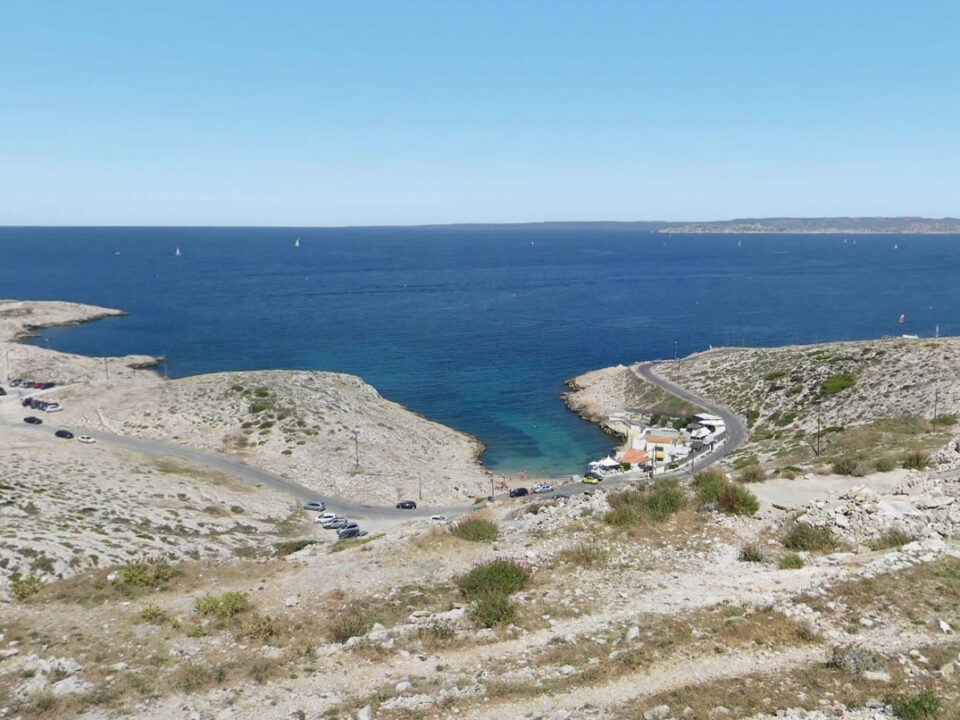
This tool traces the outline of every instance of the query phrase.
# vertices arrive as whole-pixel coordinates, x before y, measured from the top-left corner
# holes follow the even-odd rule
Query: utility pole
[[[817,424],[817,447],[816,454],[819,458],[821,450],[820,442],[821,432],[821,421],[820,408],[818,405]]]
[[[167,364],[167,352],[165,349],[163,356],[164,379],[168,379]]]
[[[108,382],[109,380],[109,370],[108,365],[107,358],[103,358],[104,363],[105,377]]]
[[[675,339],[675,361],[678,360],[678,341],[679,340]]]
[[[418,475],[418,498],[421,502],[422,500],[422,475]]]
[[[492,473],[491,473],[490,477],[491,489],[490,495],[491,501],[493,500],[495,492],[494,491],[494,477]]]
[[[358,433],[354,430],[355,450],[355,467],[358,472],[359,470],[359,452],[358,437]]]
[[[934,408],[933,429],[935,432],[938,418],[938,401],[939,389],[938,385],[935,389],[935,401]]]
[[[5,380],[7,384],[9,384],[10,374],[9,349],[5,349]]]

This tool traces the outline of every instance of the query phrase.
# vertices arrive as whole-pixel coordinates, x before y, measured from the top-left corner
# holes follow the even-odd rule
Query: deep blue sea
[[[565,409],[560,397],[564,380],[587,370],[645,359],[672,357],[723,344],[768,345],[913,334],[960,334],[960,236],[847,236],[717,235],[671,236],[616,230],[371,228],[341,229],[144,228],[0,228],[0,297],[67,300],[123,308],[129,316],[43,332],[52,348],[86,354],[167,353],[172,377],[224,370],[276,368],[336,370],[360,375],[384,395],[428,417],[473,434],[487,445],[484,461],[490,468],[558,474],[582,469],[585,462],[608,451],[612,440]]]

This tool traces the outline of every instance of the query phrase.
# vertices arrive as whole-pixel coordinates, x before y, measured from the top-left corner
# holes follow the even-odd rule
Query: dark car
[[[67,439],[71,439],[75,436],[73,433],[67,430],[62,430],[62,429],[55,432],[56,437]]]
[[[7,394],[5,389],[2,387],[0,387],[0,396],[4,396]]]
[[[564,500],[569,499],[569,496],[565,494],[561,493],[557,493],[552,496],[553,501],[554,500]]]
[[[29,416],[24,418],[25,423],[37,425],[42,424],[42,420],[34,416]]]
[[[515,488],[509,491],[509,496],[511,498],[527,496],[528,494],[528,489],[524,487]]]
[[[54,382],[45,382],[41,384],[41,389],[50,389],[54,387],[55,387],[56,383]]]
[[[415,501],[411,500],[405,500],[397,503],[396,508],[399,509],[416,509],[417,506]]]

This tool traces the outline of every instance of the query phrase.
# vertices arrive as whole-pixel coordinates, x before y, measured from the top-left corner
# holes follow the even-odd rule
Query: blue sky
[[[958,215],[960,178],[959,3],[812,0],[615,2],[410,0],[406,2],[208,1],[0,1],[0,224],[333,225],[562,220],[700,219],[784,215]]]

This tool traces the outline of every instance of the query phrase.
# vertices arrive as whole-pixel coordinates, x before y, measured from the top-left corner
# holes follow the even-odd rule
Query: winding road
[[[463,514],[477,508],[468,504],[401,510],[388,506],[375,506],[320,494],[298,483],[249,465],[238,459],[217,453],[199,450],[175,444],[87,429],[70,428],[73,432],[89,435],[99,443],[155,458],[174,458],[235,477],[251,485],[265,487],[288,495],[302,502],[319,499],[321,495],[328,510],[359,522],[372,521],[384,525],[395,524],[411,518],[423,519],[435,514],[454,516]],[[657,362],[634,366],[634,372],[644,380],[723,418],[727,426],[728,438],[726,443],[713,452],[702,457],[699,467],[703,468],[739,448],[747,438],[747,428],[736,415],[727,409],[713,404],[654,373]],[[0,406],[7,411],[0,413],[0,425],[48,436],[51,442],[63,442],[52,435],[60,427],[50,422],[57,420],[56,416],[47,416],[47,423],[40,425],[23,425],[19,405],[10,397],[6,397]],[[603,484],[608,487],[624,484],[646,475],[638,471],[625,473]],[[584,492],[588,487],[578,482],[560,485],[554,490],[569,495]]]

